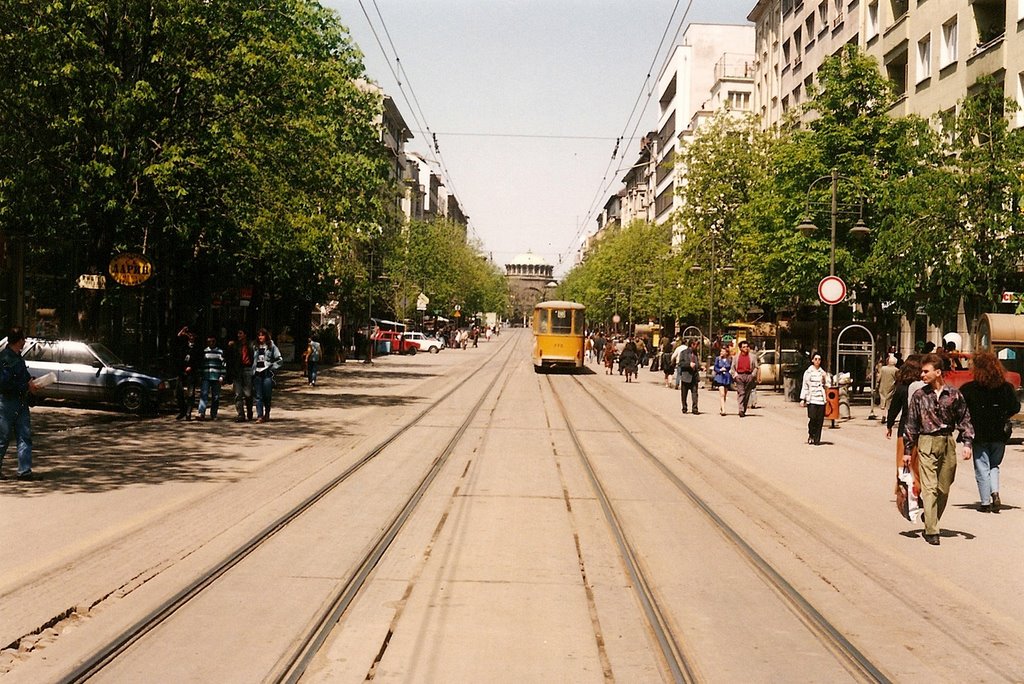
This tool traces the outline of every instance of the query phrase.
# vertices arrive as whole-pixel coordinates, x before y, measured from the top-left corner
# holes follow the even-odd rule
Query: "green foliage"
[[[0,229],[29,235],[36,270],[75,262],[80,271],[102,271],[112,254],[122,249],[147,252],[163,288],[177,289],[181,308],[202,306],[202,297],[227,283],[245,283],[287,299],[311,301],[327,290],[346,235],[357,227],[385,221],[390,186],[374,120],[380,105],[375,96],[356,86],[364,71],[358,53],[334,15],[312,0],[268,0],[259,4],[174,0],[125,3],[102,0],[2,0],[0,11],[0,153]],[[66,288],[78,273],[53,273]]]
[[[666,225],[655,225],[640,221],[635,221],[627,226],[609,229],[607,234],[595,247],[583,263],[574,268],[559,285],[557,297],[580,302],[588,307],[588,319],[594,326],[609,325],[613,314],[618,313],[625,324],[631,309],[633,322],[645,322],[649,319],[656,319],[672,310],[672,291],[677,280],[669,256],[670,228]]]

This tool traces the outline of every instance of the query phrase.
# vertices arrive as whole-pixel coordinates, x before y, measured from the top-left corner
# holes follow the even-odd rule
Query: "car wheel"
[[[441,347],[437,346],[433,346],[429,348],[430,353],[435,354],[439,353]]]
[[[415,355],[417,352],[417,347],[413,346],[411,346],[408,350],[407,354],[411,355]]]
[[[145,408],[146,402],[145,392],[142,386],[137,384],[132,383],[127,385],[122,389],[121,396],[121,406],[127,411],[131,413],[136,413],[140,412]]]

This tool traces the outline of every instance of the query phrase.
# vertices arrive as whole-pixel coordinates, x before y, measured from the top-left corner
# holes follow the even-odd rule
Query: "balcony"
[[[715,65],[714,71],[715,81],[721,81],[726,79],[737,80],[743,79],[752,80],[754,75],[755,67],[755,56],[751,54],[729,53],[725,53]]]

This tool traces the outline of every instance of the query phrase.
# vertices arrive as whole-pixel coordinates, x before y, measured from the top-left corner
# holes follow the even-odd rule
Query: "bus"
[[[573,369],[582,368],[584,364],[585,342],[585,307],[577,302],[565,301],[545,301],[536,305],[533,311],[532,325],[534,338],[533,351],[534,370],[538,373],[551,368],[566,368]]]

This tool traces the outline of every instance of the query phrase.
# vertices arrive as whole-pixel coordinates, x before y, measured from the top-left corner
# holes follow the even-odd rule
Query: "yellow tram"
[[[532,322],[534,339],[533,352],[533,364],[536,372],[555,367],[580,368],[584,366],[585,340],[585,307],[581,304],[569,301],[546,301],[535,305]]]

